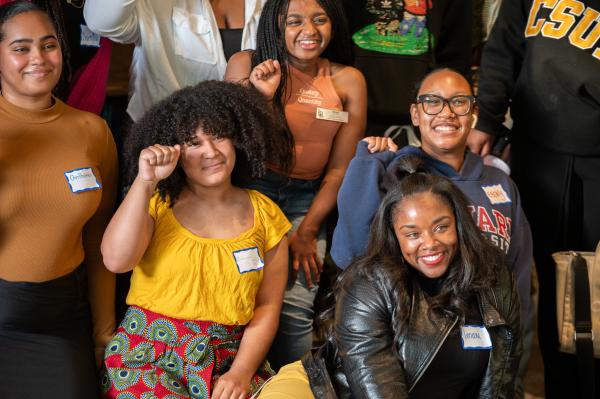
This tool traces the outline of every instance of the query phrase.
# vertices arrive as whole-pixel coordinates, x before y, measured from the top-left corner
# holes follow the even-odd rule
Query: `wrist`
[[[138,174],[135,179],[132,185],[132,189],[135,185],[146,192],[148,192],[151,194],[155,191],[157,186],[159,182],[158,180],[147,180]]]
[[[301,223],[295,233],[299,236],[302,237],[314,237],[318,234],[319,228],[319,226],[316,226],[311,224],[307,224]]]

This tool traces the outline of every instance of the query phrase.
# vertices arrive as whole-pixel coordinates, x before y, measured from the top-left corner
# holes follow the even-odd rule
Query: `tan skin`
[[[429,115],[424,112],[421,104],[412,104],[410,110],[413,125],[419,127],[421,134],[423,151],[429,155],[452,166],[455,170],[459,171],[464,163],[464,156],[466,148],[466,141],[477,113],[477,109],[472,107],[471,112],[463,116],[457,116],[446,103],[438,115]],[[442,70],[428,76],[423,82],[417,95],[428,94],[433,94],[448,98],[458,95],[473,95],[469,83],[458,73],[448,70]]]
[[[317,283],[322,269],[322,261],[317,254],[316,245],[318,233],[323,222],[336,205],[338,191],[349,163],[354,155],[357,142],[363,137],[366,121],[366,84],[363,76],[357,69],[332,62],[332,81],[335,89],[343,104],[343,108],[349,115],[349,122],[342,125],[335,138],[320,189],[300,226],[289,238],[290,250],[292,258],[293,276],[295,280],[299,267],[303,268],[309,288],[313,286],[311,276],[315,276]],[[301,71],[311,76],[317,76],[317,60],[331,40],[331,23],[328,16],[315,0],[292,0],[286,18],[286,28],[285,37],[289,58],[289,63]],[[237,82],[247,82],[255,87],[268,99],[271,100],[281,80],[281,66],[277,60],[268,60],[251,69],[251,52],[240,52],[233,55],[228,64],[225,76],[226,80]]]
[[[444,276],[456,253],[458,245],[455,216],[450,206],[437,195],[428,191],[413,195],[402,200],[395,208],[393,213],[395,233],[404,259],[423,276],[434,279]]]
[[[35,111],[49,108],[53,105],[52,91],[60,79],[62,68],[62,55],[54,26],[46,14],[34,11],[17,15],[5,22],[1,28],[3,39],[0,43],[0,89],[3,97],[10,103],[24,109]],[[101,265],[90,265],[88,269],[88,282],[91,310],[97,320],[110,320],[106,322],[99,322],[103,325],[114,325],[114,310],[112,306],[108,309],[93,299],[101,296],[94,294],[101,289],[103,295],[111,295],[107,290],[107,280],[111,281],[114,288],[114,276]],[[113,336],[104,334],[94,336],[94,348],[97,366],[101,364],[104,353],[104,347]]]
[[[210,0],[210,2],[217,24],[220,29],[241,29],[244,27],[245,17],[245,0]]]
[[[139,160],[139,172],[126,197],[107,227],[102,243],[102,251],[107,268],[118,273],[129,271],[140,261],[150,242],[154,229],[154,221],[148,213],[148,205],[159,181],[169,176],[180,161],[186,175],[186,185],[173,209],[176,220],[188,230],[202,237],[227,239],[238,236],[253,226],[254,211],[247,192],[231,184],[231,174],[235,161],[235,150],[230,139],[220,139],[204,134],[199,128],[195,145],[173,146],[155,145],[142,150]],[[213,388],[211,397],[215,399],[237,399],[246,398],[249,391],[251,379],[265,357],[273,339],[278,325],[287,275],[288,251],[287,240],[285,236],[277,245],[265,254],[264,276],[256,298],[254,316],[246,328],[237,354],[229,371],[220,377]]]
[[[0,85],[3,97],[12,104],[30,110],[40,110],[48,108],[52,105],[52,91],[58,82],[62,69],[62,56],[56,32],[52,24],[46,15],[40,12],[27,12],[15,16],[4,23],[2,27],[2,33],[3,39],[0,43]]]

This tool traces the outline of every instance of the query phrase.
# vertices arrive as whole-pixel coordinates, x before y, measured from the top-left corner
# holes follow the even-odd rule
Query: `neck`
[[[191,183],[188,181],[183,193],[187,192],[191,196],[201,199],[204,204],[222,204],[232,199],[237,188],[229,182],[223,184],[219,186],[211,187],[206,187]]]
[[[462,152],[449,152],[435,151],[429,148],[423,147],[422,146],[422,150],[428,155],[434,158],[451,166],[455,171],[459,172],[464,164],[465,154],[465,149],[462,150]]]
[[[304,60],[292,59],[292,57],[289,61],[292,66],[298,70],[310,76],[316,76],[318,72],[318,67],[317,63],[318,59]]]
[[[31,111],[38,111],[46,109],[52,106],[53,102],[51,93],[39,98],[37,97],[29,97],[13,96],[12,94],[5,91],[0,91],[0,95],[8,102],[18,107]]]

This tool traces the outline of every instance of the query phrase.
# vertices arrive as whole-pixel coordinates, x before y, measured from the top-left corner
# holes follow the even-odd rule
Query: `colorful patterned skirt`
[[[102,390],[105,397],[121,399],[186,398],[210,398],[212,389],[218,377],[229,370],[237,353],[245,326],[232,326],[203,321],[190,321],[168,317],[132,305],[128,310],[112,341],[107,345],[105,353],[105,368],[102,379]],[[254,394],[268,378],[274,374],[266,360],[252,378],[250,395]]]

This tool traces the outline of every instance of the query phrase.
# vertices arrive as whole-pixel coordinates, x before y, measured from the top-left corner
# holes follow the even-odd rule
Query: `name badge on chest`
[[[91,167],[81,168],[68,171],[64,173],[70,188],[73,193],[78,193],[87,191],[92,190],[97,190],[101,188],[101,186],[98,181]]]
[[[491,339],[488,331],[484,326],[472,325],[465,325],[461,327],[461,340],[463,349],[467,350],[482,349],[492,349],[492,344]]]
[[[345,111],[341,111],[330,109],[318,107],[316,109],[316,119],[325,120],[344,123],[348,123],[349,114]]]
[[[245,249],[232,252],[238,269],[240,274],[259,270],[264,267],[264,263],[260,256],[259,252],[257,247],[253,247]]]

